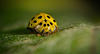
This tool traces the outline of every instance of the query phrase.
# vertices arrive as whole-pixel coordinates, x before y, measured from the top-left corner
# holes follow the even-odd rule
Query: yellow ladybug
[[[57,23],[54,18],[49,15],[45,13],[41,13],[39,14],[38,14],[31,18],[28,24],[27,28],[32,31],[37,33],[38,35],[42,35],[46,36],[56,32],[58,31],[58,27]]]

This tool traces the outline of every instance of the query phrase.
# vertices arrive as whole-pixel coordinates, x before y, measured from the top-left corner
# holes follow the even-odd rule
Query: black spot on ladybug
[[[31,25],[32,27],[32,24]]]
[[[34,20],[33,22],[36,23],[38,21]]]
[[[47,24],[42,25],[45,27],[46,25]]]
[[[39,16],[38,19],[41,19],[42,17],[43,16]]]
[[[50,26],[48,23],[47,26]]]
[[[54,23],[50,22],[51,25],[54,25],[52,24]]]
[[[34,17],[30,20],[32,20],[36,17]]]
[[[42,25],[42,22],[40,22],[39,25]]]
[[[30,22],[27,24],[30,25]]]
[[[47,22],[46,18],[44,21]]]
[[[50,18],[50,16],[46,16],[49,18]]]
[[[55,20],[52,21],[57,22]]]

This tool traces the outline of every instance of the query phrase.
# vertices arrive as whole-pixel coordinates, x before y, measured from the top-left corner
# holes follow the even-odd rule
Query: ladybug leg
[[[38,33],[39,31],[37,29],[37,27],[35,27],[35,29]]]
[[[40,34],[39,29],[38,31],[36,26],[35,29],[37,32],[38,33],[35,35],[40,36],[43,34]]]
[[[39,34],[38,32],[37,36],[41,36],[40,32]]]

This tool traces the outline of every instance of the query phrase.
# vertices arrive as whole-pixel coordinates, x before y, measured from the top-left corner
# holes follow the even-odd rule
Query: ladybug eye
[[[39,25],[42,25],[42,22],[40,22]]]
[[[46,16],[49,18],[50,20],[50,16]]]
[[[34,20],[33,22],[36,23],[38,21]]]
[[[57,22],[55,20],[52,21]]]
[[[46,25],[47,24],[42,25],[45,27]]]
[[[47,22],[46,18],[44,21]]]
[[[52,24],[54,23],[50,22],[51,25],[54,25]]]
[[[51,32],[51,29],[50,30]]]
[[[43,16],[39,16],[38,19],[41,19],[42,17]]]
[[[48,23],[47,26],[50,26]]]
[[[34,17],[30,20],[32,20],[36,17]]]
[[[45,33],[48,34],[48,32]]]

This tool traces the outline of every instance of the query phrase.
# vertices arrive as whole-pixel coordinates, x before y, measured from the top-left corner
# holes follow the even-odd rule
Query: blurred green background
[[[77,53],[89,54],[89,53],[91,54],[90,51],[92,52],[93,51],[89,49],[92,48],[94,48],[93,53],[100,53],[98,47],[100,47],[95,45],[94,46],[95,42],[99,44],[97,45],[100,45],[98,42],[99,41],[99,37],[98,39],[100,31],[99,27],[98,29],[100,22],[100,2],[96,0],[95,1],[87,0],[0,0],[0,34],[0,52],[6,54],[26,54],[30,53],[31,54],[35,53],[40,54],[40,53],[42,54],[46,53],[47,54],[67,54],[65,53],[72,54],[79,54]],[[26,28],[29,21],[35,14],[41,13],[42,12],[52,15],[51,16],[57,21],[59,28],[60,31],[56,34],[52,35],[49,35],[52,37],[38,37],[34,34],[30,34],[27,30]],[[87,43],[91,38],[92,36],[96,36],[96,38],[91,40],[96,40],[93,42],[93,47],[91,47],[92,45],[88,43]],[[67,42],[68,42],[69,45],[65,47],[63,46],[65,46]],[[43,47],[36,47],[37,45],[39,46],[43,45]],[[58,42],[56,41],[51,41],[52,40],[56,40],[57,38]],[[51,44],[52,45],[48,45],[50,41]],[[70,30],[66,31],[66,29],[70,29]],[[95,51],[96,46],[98,49],[96,50]],[[57,44],[53,45],[52,44],[56,43]],[[67,41],[67,39],[71,39],[69,40]],[[60,51],[60,47],[61,49],[62,51]],[[81,41],[82,41],[84,42],[82,43]],[[79,45],[82,44],[83,44],[84,45]],[[69,46],[70,44],[72,46]],[[22,51],[19,50],[22,49]],[[82,50],[82,51],[80,50],[81,48]],[[42,44],[45,43],[44,45]],[[70,51],[65,51],[68,50]],[[72,27],[76,27],[74,28]],[[75,31],[73,30],[75,29]],[[93,31],[93,35],[92,33]],[[79,39],[83,39],[81,40]],[[78,42],[79,40],[80,42]],[[87,42],[85,42],[86,40]],[[80,29],[77,29],[78,28]],[[69,32],[70,31],[72,32]],[[81,36],[83,37],[80,37]],[[51,47],[52,46],[54,47]],[[81,47],[78,47],[79,46]],[[51,48],[48,48],[49,47]],[[72,48],[69,48],[70,47]],[[33,52],[34,51],[36,52]]]
[[[66,0],[28,0],[30,1],[24,0],[1,0],[0,3],[1,8],[0,9],[0,19],[1,17],[0,24],[0,30],[3,31],[1,30],[6,31],[12,29],[16,29],[20,27],[20,28],[22,27],[26,27],[27,23],[31,17],[38,13],[44,12],[49,14],[55,18],[58,22],[59,27],[63,26],[61,25],[59,25],[63,23],[63,25],[71,23],[75,23],[79,22],[78,23],[82,21],[87,21],[93,23],[99,24],[100,17],[99,14],[99,10],[100,12],[98,5],[99,7],[99,2],[97,3],[93,1],[77,0],[70,0],[72,1]]]

